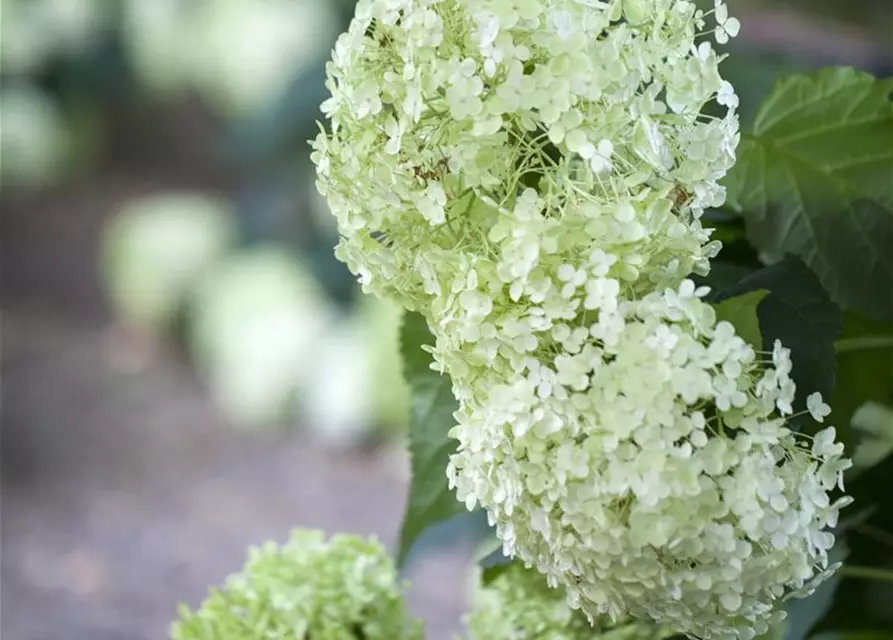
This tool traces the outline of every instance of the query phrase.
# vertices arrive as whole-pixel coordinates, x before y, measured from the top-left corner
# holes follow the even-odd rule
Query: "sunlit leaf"
[[[715,305],[717,320],[730,322],[735,328],[738,335],[759,350],[762,346],[762,339],[757,311],[758,306],[769,293],[765,290],[756,290],[742,295],[724,300]]]

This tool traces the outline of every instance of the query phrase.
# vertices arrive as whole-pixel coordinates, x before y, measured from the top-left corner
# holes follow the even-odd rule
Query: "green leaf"
[[[453,394],[449,377],[430,368],[432,357],[421,347],[434,343],[423,316],[416,313],[407,313],[404,318],[401,336],[405,375],[411,391],[411,407],[409,441],[412,476],[408,500],[402,524],[397,562],[402,565],[415,540],[429,527],[466,512],[464,505],[458,501],[448,486],[446,468],[450,454],[456,449],[456,442],[447,435],[455,423],[453,415],[458,406]]]
[[[893,324],[879,323],[853,313],[846,313],[844,320],[844,334],[836,343],[838,382],[830,403],[832,409],[831,422],[837,425],[845,444],[852,446],[858,440],[857,435],[851,428],[853,416],[860,407],[868,402],[874,402],[893,407]]]
[[[747,342],[758,349],[762,349],[762,339],[757,312],[757,308],[764,298],[768,295],[769,291],[761,289],[728,299],[718,303],[714,306],[718,321],[728,321],[735,327],[737,334]]]
[[[730,201],[746,218],[748,238],[771,262],[790,252],[801,257],[818,276],[835,301],[846,308],[857,309],[883,320],[893,320],[893,296],[878,293],[893,290],[893,149],[893,79],[877,80],[870,75],[850,68],[830,68],[811,74],[789,76],[778,83],[758,112],[753,132],[742,135],[738,162],[726,180]]]
[[[838,307],[831,301],[814,274],[797,257],[789,256],[780,262],[746,276],[734,285],[712,294],[709,300],[715,304],[749,292],[765,290],[769,291],[756,308],[764,351],[771,351],[775,340],[779,340],[792,351],[794,367],[791,375],[797,385],[796,409],[805,407],[805,397],[818,390],[826,397],[830,397],[835,383],[835,355],[834,342],[841,332],[841,313]]]
[[[722,245],[719,255],[710,262],[709,272],[705,275],[692,274],[690,277],[696,282],[697,286],[708,286],[715,292],[732,286],[747,276],[764,267],[757,252],[746,238],[746,231],[743,218],[729,211],[708,209],[701,218],[704,228],[710,230],[711,238],[720,241]]]
[[[753,267],[734,263],[720,262],[713,262],[709,273],[705,276],[700,276],[694,273],[691,277],[698,286],[708,286],[714,291],[720,291],[732,287],[744,278],[754,273],[759,269]]]

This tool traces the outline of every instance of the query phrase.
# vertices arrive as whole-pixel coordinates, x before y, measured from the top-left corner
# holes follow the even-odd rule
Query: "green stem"
[[[867,524],[863,524],[857,525],[854,529],[856,532],[871,538],[889,547],[893,548],[893,534],[872,525]]]
[[[835,343],[835,348],[838,353],[852,352],[861,350],[885,348],[893,348],[893,336],[863,336],[865,337],[847,338],[839,340]]]
[[[842,576],[850,578],[883,581],[893,583],[893,571],[870,567],[846,565],[839,570]]]

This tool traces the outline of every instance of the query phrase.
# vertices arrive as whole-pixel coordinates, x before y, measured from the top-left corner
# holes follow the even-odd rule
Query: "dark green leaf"
[[[409,496],[401,528],[398,564],[402,565],[414,541],[428,528],[466,511],[449,488],[445,471],[450,455],[456,448],[456,442],[447,435],[454,424],[453,414],[457,408],[448,376],[432,370],[430,354],[421,348],[434,342],[423,316],[415,313],[407,313],[404,318],[401,337],[405,375],[411,391],[411,408],[409,442],[412,476]]]
[[[713,270],[717,263],[729,263],[756,268],[763,266],[758,253],[747,238],[744,219],[738,214],[728,209],[718,210],[709,208],[700,219],[705,229],[710,229],[711,239],[722,242],[722,248],[716,260],[711,260],[711,270]]]
[[[858,309],[881,319],[893,320],[893,296],[878,294],[893,290],[893,138],[893,79],[877,80],[870,75],[848,68],[834,68],[807,75],[794,75],[781,80],[759,110],[752,133],[743,135],[737,164],[726,179],[730,202],[746,217],[748,237],[764,256],[773,261],[790,252],[800,256],[815,272],[834,300],[846,308]]]
[[[703,226],[711,230],[711,239],[720,241],[723,247],[716,259],[710,261],[710,272],[704,276],[692,275],[699,287],[705,285],[715,290],[727,288],[764,266],[756,251],[747,239],[743,218],[726,210],[708,209],[701,218]]]
[[[779,340],[791,350],[794,365],[792,377],[797,385],[796,407],[804,408],[806,396],[817,391],[830,398],[835,382],[835,355],[834,342],[842,331],[841,311],[829,298],[814,274],[797,258],[789,256],[780,262],[753,273],[732,286],[712,294],[710,301],[716,303],[750,292],[765,290],[771,292],[759,304],[757,312],[764,351],[771,351],[775,340]]]
[[[770,293],[766,290],[757,290],[735,297],[726,299],[714,305],[718,321],[728,321],[735,327],[737,334],[757,349],[762,349],[762,337],[760,331],[757,309],[762,300]]]
[[[711,266],[710,272],[705,276],[701,276],[693,275],[692,278],[698,286],[707,285],[715,292],[732,287],[746,277],[759,269],[734,263],[720,262],[715,261]]]

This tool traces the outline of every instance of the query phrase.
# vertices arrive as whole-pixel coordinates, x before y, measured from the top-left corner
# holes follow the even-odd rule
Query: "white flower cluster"
[[[425,314],[434,335],[436,365],[450,374],[460,406],[453,435],[460,444],[447,472],[462,501],[485,507],[507,549],[566,589],[569,603],[590,616],[639,616],[703,638],[752,637],[778,616],[778,601],[812,586],[826,575],[837,510],[828,497],[847,464],[830,428],[818,435],[811,447],[785,427],[794,394],[789,353],[780,345],[764,359],[717,318],[687,275],[706,271],[718,247],[698,221],[703,210],[725,199],[718,181],[732,164],[738,139],[735,91],[718,73],[719,59],[705,36],[724,42],[739,28],[720,0],[708,15],[687,0],[360,0],[351,29],[338,41],[329,70],[330,100],[323,106],[333,125],[314,142],[320,189],[337,217],[342,240],[338,252],[368,290]],[[721,120],[700,113],[711,100],[728,107]],[[828,407],[814,397],[809,410],[821,421]]]
[[[355,640],[424,640],[423,624],[407,613],[404,597],[404,584],[399,583],[395,566],[380,542],[353,535],[339,534],[327,540],[321,531],[295,529],[286,544],[278,545],[270,541],[249,549],[247,562],[241,571],[228,577],[221,588],[212,588],[209,595],[197,610],[193,611],[184,605],[180,607],[179,618],[171,627],[170,640]]]
[[[716,182],[732,164],[738,139],[735,95],[718,73],[719,58],[707,40],[696,41],[706,19],[690,1],[664,0],[361,0],[349,31],[338,40],[328,70],[332,96],[323,106],[333,129],[314,142],[319,187],[338,220],[342,241],[337,252],[370,291],[392,296],[406,306],[429,312],[434,323],[448,322],[457,278],[480,269],[478,282],[459,287],[491,298],[508,284],[506,303],[544,299],[550,306],[571,306],[566,286],[550,287],[548,274],[566,262],[583,271],[569,281],[579,286],[647,290],[704,269],[717,248],[698,220],[705,207],[722,204],[725,192]],[[722,120],[701,115],[702,106],[715,99],[730,107]],[[587,269],[601,279],[588,283]]]
[[[478,588],[475,594],[472,612],[464,618],[469,640],[594,640],[660,640],[673,634],[655,625],[625,620],[618,624],[607,620],[600,620],[594,626],[581,614],[567,607],[563,590],[550,588],[536,571],[512,563],[489,583]]]
[[[827,554],[835,539],[825,528],[836,525],[838,511],[847,501],[828,499],[850,461],[844,460],[832,426],[818,433],[810,446],[784,426],[794,393],[789,352],[778,343],[769,363],[762,362],[727,322],[716,323],[712,307],[702,301],[690,280],[678,289],[649,294],[637,301],[621,301],[613,312],[602,311],[579,342],[561,324],[551,330],[552,358],[530,357],[524,370],[510,379],[496,375],[478,378],[472,400],[463,403],[453,435],[461,444],[447,471],[462,501],[484,505],[508,555],[516,555],[568,591],[569,603],[594,619],[601,615],[647,618],[702,638],[753,637],[778,618],[777,602],[795,592],[809,592],[829,571]],[[826,407],[813,399],[814,417],[821,418]]]

